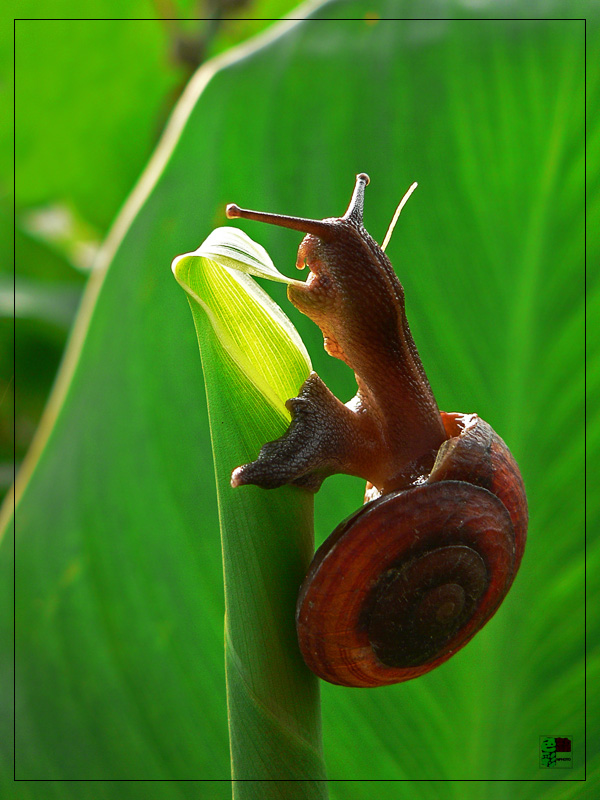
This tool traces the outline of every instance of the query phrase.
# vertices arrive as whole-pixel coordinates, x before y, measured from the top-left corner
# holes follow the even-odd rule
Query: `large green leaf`
[[[467,781],[520,779],[519,797],[581,797],[583,784],[582,451],[583,80],[584,23],[576,20],[495,20],[500,7],[444,4],[445,20],[377,20],[416,13],[412,3],[331,2],[239,58],[200,71],[187,90],[165,139],[105,247],[106,273],[90,287],[51,406],[23,478],[24,487],[17,512],[17,778],[212,778],[202,795],[227,798],[229,766],[223,666],[223,594],[210,441],[197,350],[186,304],[168,269],[174,255],[194,248],[224,217],[225,202],[319,218],[344,212],[357,171],[369,172],[365,226],[380,242],[400,196],[413,180],[420,181],[387,250],[404,284],[412,330],[442,409],[480,412],[508,442],[521,465],[531,505],[530,537],[520,574],[500,611],[472,643],[442,667],[414,682],[368,691],[322,685],[325,753],[333,798],[397,797],[403,787],[392,779],[419,780],[404,789],[416,798],[439,798],[442,786],[421,779],[466,779],[442,788],[455,797],[506,797],[506,784]],[[587,23],[589,255],[595,265],[600,254],[598,183],[600,25],[592,5]],[[318,541],[362,500],[359,480],[331,478],[315,498]],[[286,304],[320,375],[344,401],[355,391],[348,369],[323,355],[320,333]],[[105,783],[91,784],[90,797],[193,795],[194,783]],[[299,235],[246,223],[245,229],[266,247],[280,271],[292,273]],[[539,736],[574,736],[573,770],[539,770]],[[20,796],[87,797],[81,784],[20,784]],[[572,5],[511,6],[510,14],[574,16]],[[591,784],[598,789],[598,723],[588,721]],[[11,535],[6,531],[0,556],[8,605]],[[599,498],[590,497],[590,530],[597,530]],[[587,285],[593,309],[600,300],[596,273]],[[597,665],[598,629],[590,629],[591,665]],[[271,296],[285,305],[284,287],[268,285]],[[594,564],[600,552],[596,536],[588,543]],[[597,446],[600,428],[593,418],[589,438]]]

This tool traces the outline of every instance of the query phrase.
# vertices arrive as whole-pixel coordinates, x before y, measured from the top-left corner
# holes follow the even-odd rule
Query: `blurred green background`
[[[21,477],[16,523],[17,778],[54,781],[12,784],[12,629],[2,620],[2,776],[10,797],[230,796],[223,662],[222,574],[208,425],[199,359],[187,303],[169,271],[172,256],[194,249],[224,217],[226,202],[317,218],[344,213],[356,171],[369,172],[365,226],[380,242],[401,194],[414,179],[420,182],[387,250],[405,287],[410,323],[441,409],[478,412],[505,438],[521,465],[530,501],[530,539],[520,575],[498,615],[468,647],[440,669],[414,682],[369,692],[322,686],[325,747],[332,797],[357,798],[377,796],[440,797],[440,779],[447,797],[506,797],[505,779],[517,780],[520,797],[576,797],[598,783],[597,722],[588,723],[588,784],[580,783],[584,773],[583,662],[583,398],[584,22],[573,18],[587,16],[588,257],[596,265],[600,248],[598,187],[599,15],[597,3],[424,3],[353,0],[303,8],[310,20],[276,30],[263,42],[235,54],[228,48],[270,24],[256,21],[168,22],[154,17],[197,16],[278,17],[291,7],[288,3],[130,4],[130,21],[21,21],[16,25],[16,446],[18,463],[31,443],[70,330],[71,340],[51,402]],[[12,304],[10,183],[3,179],[2,200],[2,414],[0,472],[4,492],[12,477]],[[323,379],[345,401],[355,390],[346,366],[325,356],[320,333],[287,303],[283,287],[265,286],[296,324]],[[360,480],[332,478],[316,497],[317,542],[361,502]],[[291,275],[299,235],[247,223],[242,226],[268,249],[279,269]],[[574,770],[540,772],[537,753],[541,735],[574,736]],[[3,608],[12,606],[12,519],[7,519],[0,548]],[[102,0],[85,9],[90,18],[122,14],[121,7]],[[587,277],[590,308],[597,311],[600,294],[595,272]],[[590,629],[589,673],[596,675],[598,636]],[[65,1],[54,5],[53,16],[74,17],[80,11]],[[221,62],[210,62],[188,83],[199,62],[221,53]],[[596,530],[598,500],[590,499],[590,530]],[[588,545],[593,565],[600,554],[595,537]],[[187,85],[165,134],[164,123]]]
[[[16,383],[17,413],[15,424],[17,465],[21,463],[35,430],[48,395],[82,291],[102,240],[161,136],[166,121],[189,78],[199,64],[271,24],[263,20],[233,20],[231,16],[276,18],[293,8],[293,0],[208,0],[204,2],[135,2],[127,5],[130,21],[118,21],[124,10],[121,3],[101,1],[85,9],[88,17],[118,18],[113,20],[75,20],[82,10],[72,2],[53,3],[55,21],[26,19],[39,13],[38,3],[24,2],[18,7],[23,19],[16,23],[16,142],[16,314],[19,321],[16,360],[21,365],[35,364],[35,369],[22,369]],[[0,244],[3,253],[0,292],[2,362],[8,365],[12,359],[13,284],[12,279],[12,182],[10,178],[11,98],[7,81],[1,95],[5,160],[0,188]],[[13,480],[11,403],[5,402],[0,431],[0,496],[4,495]],[[10,76],[12,55],[8,34],[0,50],[4,76]],[[13,392],[9,367],[0,375],[0,398]]]

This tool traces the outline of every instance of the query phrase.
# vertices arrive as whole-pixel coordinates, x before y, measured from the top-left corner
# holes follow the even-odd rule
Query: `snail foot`
[[[286,405],[292,416],[290,426],[283,436],[264,445],[255,461],[237,468],[232,474],[231,484],[235,487],[240,485],[253,484],[270,490],[290,483],[316,493],[326,477],[340,471],[340,467],[347,459],[348,442],[352,442],[356,437],[353,431],[356,416],[332,394],[317,374],[313,372],[303,385],[298,396],[287,400]]]

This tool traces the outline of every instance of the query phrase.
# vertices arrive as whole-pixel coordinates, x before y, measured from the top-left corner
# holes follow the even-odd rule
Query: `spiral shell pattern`
[[[495,613],[512,583],[523,552],[527,521],[525,494],[519,471],[505,444],[487,424],[474,415],[443,414],[443,420],[451,437],[442,447],[426,483],[386,495],[367,503],[338,527],[316,553],[297,600],[297,627],[300,646],[305,661],[316,674],[331,683],[359,687],[372,687],[410,680],[440,665],[465,645]]]

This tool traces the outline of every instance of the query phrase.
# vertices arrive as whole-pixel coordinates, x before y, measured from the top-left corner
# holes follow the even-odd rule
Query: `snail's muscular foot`
[[[338,400],[325,385],[316,373],[312,373],[301,388],[299,396],[288,400],[286,405],[293,418],[286,433],[282,437],[263,446],[256,460],[234,470],[231,480],[232,486],[252,484],[268,489],[277,488],[286,484],[293,484],[316,492],[326,477],[334,473],[363,474],[360,462],[374,447],[373,437],[365,436],[365,420],[361,420],[357,414]]]

